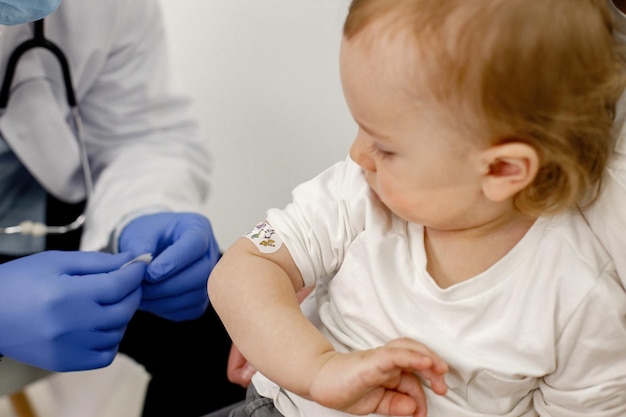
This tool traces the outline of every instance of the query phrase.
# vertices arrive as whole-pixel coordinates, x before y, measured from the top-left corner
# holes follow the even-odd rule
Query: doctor
[[[220,253],[208,219],[201,213],[207,196],[210,161],[205,138],[199,137],[196,122],[189,116],[189,100],[174,89],[169,74],[164,30],[157,1],[149,0],[66,0],[59,6],[60,0],[0,0],[0,77],[8,80],[8,103],[0,115],[0,229],[0,355],[56,372],[103,368],[111,363],[119,349],[141,362],[152,375],[143,415],[197,416],[243,397],[243,390],[225,381],[225,363],[230,342],[207,302],[206,281]],[[11,55],[17,46],[33,37],[37,30],[62,51],[67,60],[80,120],[75,120],[59,61],[51,51],[38,47],[21,54],[13,77],[6,75]],[[23,221],[66,226],[61,234],[41,234],[36,226],[33,234],[12,234]],[[224,385],[223,395],[212,400],[205,397],[194,373],[208,385]],[[147,252],[154,258],[148,265],[140,262],[121,268],[127,261]],[[28,23],[47,16],[43,27]]]

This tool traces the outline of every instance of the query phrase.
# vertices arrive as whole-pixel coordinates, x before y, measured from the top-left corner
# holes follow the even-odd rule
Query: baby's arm
[[[226,251],[209,277],[208,286],[210,299],[236,345],[252,365],[266,376],[287,390],[330,407],[353,413],[366,414],[374,412],[383,414],[425,416],[426,404],[420,381],[413,372],[421,372],[423,377],[429,380],[434,391],[443,394],[446,390],[443,375],[447,370],[445,363],[421,344],[405,339],[395,340],[380,348],[350,353],[338,353],[328,341],[301,312],[295,293],[303,287],[302,277],[289,252],[284,246],[275,252],[261,253],[249,239],[241,238]]]
[[[227,364],[227,376],[229,381],[245,388],[249,386],[252,377],[256,370],[243,356],[234,344],[231,344],[231,348],[229,354]],[[301,303],[312,291],[314,287],[309,287],[298,291],[296,295],[299,302]]]

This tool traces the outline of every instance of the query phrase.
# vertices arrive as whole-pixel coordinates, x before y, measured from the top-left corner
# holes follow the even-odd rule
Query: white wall
[[[184,85],[196,100],[196,112],[204,132],[210,140],[215,160],[211,202],[207,209],[221,247],[225,249],[238,237],[259,221],[264,219],[266,208],[283,207],[290,199],[290,191],[296,184],[310,178],[329,165],[345,157],[356,129],[345,104],[339,81],[338,56],[342,25],[348,5],[348,0],[160,0],[163,5],[174,63],[174,68]]]

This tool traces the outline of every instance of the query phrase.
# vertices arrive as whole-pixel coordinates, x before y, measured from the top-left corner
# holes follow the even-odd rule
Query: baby
[[[612,35],[613,26],[605,0],[353,0],[345,24],[340,60],[343,89],[351,112],[359,128],[348,158],[294,189],[292,202],[284,210],[270,209],[261,230],[253,230],[228,249],[212,273],[208,285],[211,300],[236,345],[259,372],[253,378],[247,401],[210,416],[342,416],[346,413],[446,417],[506,416],[511,417],[587,415],[609,417],[626,416],[626,298],[611,260],[580,213],[595,202],[613,145],[611,130],[616,102],[624,86],[622,62]],[[295,292],[315,285],[319,322],[311,323],[301,312]],[[270,230],[272,245],[263,244]]]

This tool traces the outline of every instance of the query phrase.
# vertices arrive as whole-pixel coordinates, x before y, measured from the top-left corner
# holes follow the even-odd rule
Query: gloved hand
[[[133,258],[132,254],[124,253],[114,255],[96,252],[71,252],[49,251],[32,255],[0,265],[0,353],[19,361],[52,371],[70,371],[100,368],[108,365],[113,361],[127,324],[138,308],[141,297],[141,284],[147,264],[138,262],[119,269],[124,264]]]
[[[146,270],[146,280],[143,285],[143,294],[140,309],[173,321],[182,321],[200,317],[208,306],[207,281],[210,273],[219,258],[219,248],[214,236],[209,220],[203,215],[195,213],[177,213],[167,212],[138,217],[129,223],[122,232],[118,241],[120,251],[131,252],[136,255],[149,252],[155,257]]]

